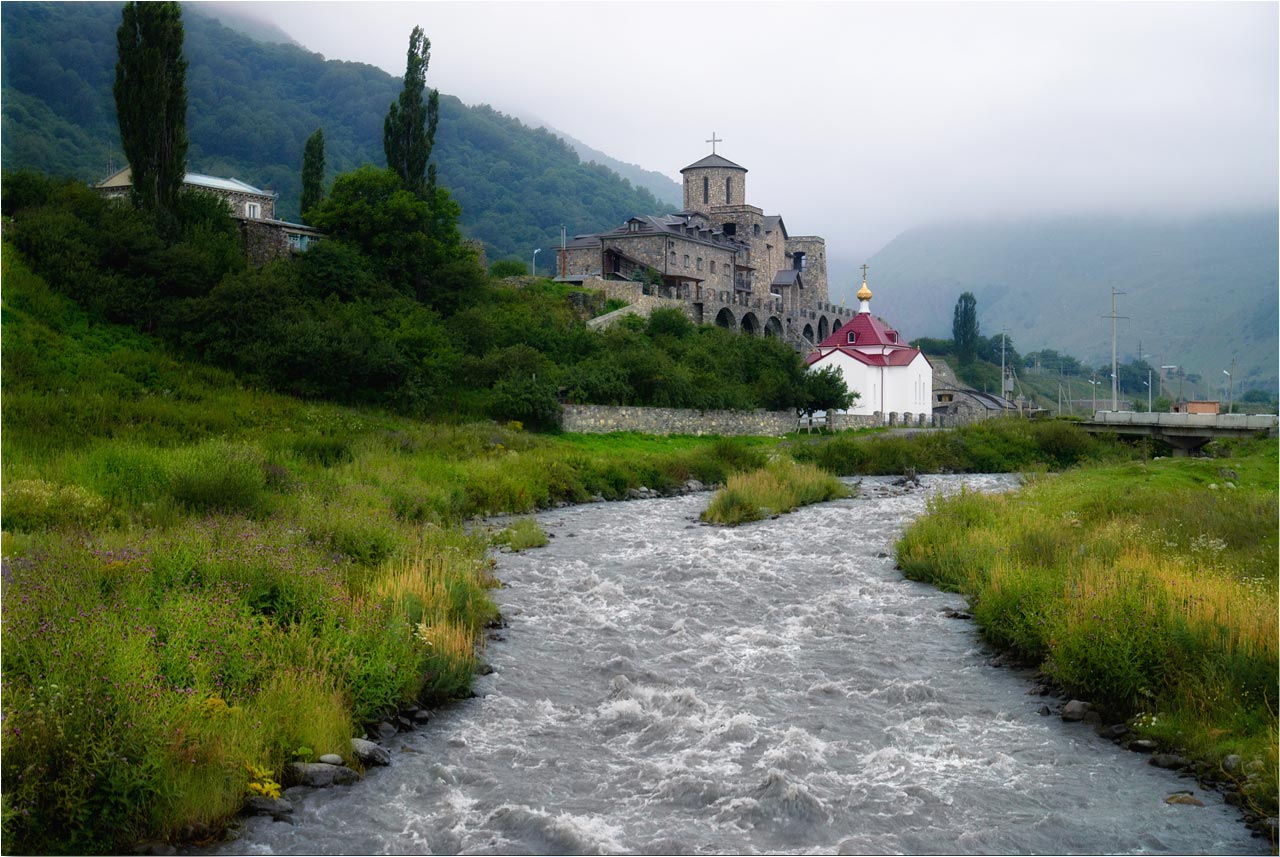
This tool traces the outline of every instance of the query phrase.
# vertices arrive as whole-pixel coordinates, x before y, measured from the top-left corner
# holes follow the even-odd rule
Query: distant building
[[[684,210],[674,214],[635,216],[611,231],[575,236],[558,250],[558,280],[581,283],[624,280],[644,284],[646,295],[680,301],[694,322],[712,324],[754,335],[781,336],[806,352],[852,315],[852,311],[829,304],[824,238],[791,235],[782,219],[745,202],[747,169],[715,153],[713,136],[713,153],[681,170],[684,180]]]
[[[917,422],[922,414],[931,420],[933,408],[933,367],[920,349],[911,346],[882,319],[872,315],[870,309],[871,293],[865,279],[858,293],[859,309],[856,315],[820,343],[805,360],[812,371],[832,366],[842,373],[847,388],[860,396],[847,413],[858,415],[880,414],[886,422],[893,413],[900,422]]]
[[[1189,401],[1175,404],[1172,410],[1173,413],[1204,414],[1211,414],[1215,415],[1220,413],[1220,402],[1216,401]]]
[[[276,193],[260,189],[234,178],[228,179],[187,172],[184,176],[183,190],[212,194],[226,201],[233,217],[240,221],[246,244],[246,252],[252,264],[262,264],[275,258],[306,250],[310,245],[322,239],[323,233],[309,226],[275,219]],[[126,198],[132,188],[130,167],[125,167],[93,186],[107,198]]]

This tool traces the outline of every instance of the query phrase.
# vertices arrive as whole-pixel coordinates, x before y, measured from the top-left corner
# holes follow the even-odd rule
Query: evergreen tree
[[[322,128],[318,128],[305,143],[301,179],[302,183],[300,211],[304,222],[308,220],[310,211],[323,201],[323,180],[325,165],[324,137]]]
[[[971,363],[975,358],[978,346],[979,328],[976,313],[976,299],[971,292],[963,292],[955,307],[953,319],[953,339],[956,355],[961,363]]]
[[[176,2],[126,2],[122,11],[122,22],[117,31],[117,59],[114,92],[122,147],[131,167],[132,191],[135,204],[158,213],[163,220],[171,220],[176,212],[177,198],[184,181],[188,141],[186,131],[187,95],[185,81],[187,63],[182,56],[184,34],[180,4]]]
[[[424,104],[425,78],[430,56],[430,43],[420,27],[415,26],[410,37],[403,87],[397,101],[391,104],[384,123],[384,149],[389,169],[399,175],[405,189],[430,200],[435,186],[435,166],[428,166],[438,121],[438,91],[430,89]]]

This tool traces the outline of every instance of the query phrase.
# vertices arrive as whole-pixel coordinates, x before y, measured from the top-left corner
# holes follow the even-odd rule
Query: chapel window
[[[704,176],[703,181],[703,203],[705,204],[709,202],[709,178]]]
[[[856,332],[850,331],[847,335],[847,344],[855,344],[856,338]]]
[[[731,200],[731,177],[726,177],[725,182],[725,204],[730,204]]]

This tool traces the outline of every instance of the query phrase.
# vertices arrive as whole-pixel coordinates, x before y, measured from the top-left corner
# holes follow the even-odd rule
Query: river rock
[[[359,779],[358,773],[350,768],[317,762],[318,763],[290,763],[285,766],[285,777],[290,780],[299,784],[317,788],[354,783]]]
[[[1042,705],[1038,709],[1038,714],[1041,716],[1050,716],[1052,713],[1051,709],[1046,705]]]
[[[380,721],[371,731],[371,737],[378,740],[386,740],[397,734],[397,730],[395,726],[386,721]]]
[[[1157,748],[1156,742],[1146,739],[1138,739],[1132,741],[1127,744],[1127,748],[1133,752],[1148,753],[1154,752]]]
[[[344,762],[343,758],[337,754],[325,754],[318,757],[319,762],[331,765],[342,766]]]
[[[351,741],[351,750],[364,766],[384,766],[390,764],[391,756],[388,750],[373,742],[353,737]]]
[[[1241,768],[1242,760],[1240,756],[1236,754],[1231,754],[1224,757],[1222,761],[1222,767],[1223,771],[1229,774],[1236,774]]]
[[[256,795],[246,800],[243,811],[247,814],[262,815],[268,815],[277,820],[282,820],[286,816],[293,812],[294,808],[291,802],[285,797],[273,798],[261,795]]]
[[[706,489],[703,483],[696,479],[690,479],[685,484],[686,490],[692,493],[705,491]]]
[[[1085,715],[1091,711],[1092,707],[1089,703],[1079,700],[1071,700],[1063,707],[1061,715],[1062,719],[1069,722],[1077,722],[1085,719]]]
[[[1165,800],[1166,804],[1177,805],[1198,806],[1203,807],[1205,804],[1189,792],[1178,792],[1168,796]]]
[[[413,720],[416,725],[420,726],[427,723],[431,719],[431,715],[426,709],[419,709],[413,716]],[[492,672],[492,668],[490,668],[490,672]]]
[[[1192,763],[1187,759],[1179,755],[1164,753],[1159,753],[1154,755],[1148,760],[1148,764],[1158,767],[1173,770],[1180,770],[1189,767]]]
[[[1121,723],[1117,724],[1102,724],[1095,730],[1099,736],[1112,740],[1119,740],[1130,732],[1129,728],[1126,724]]]

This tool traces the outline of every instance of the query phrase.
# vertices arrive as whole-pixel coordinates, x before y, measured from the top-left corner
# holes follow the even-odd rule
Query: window
[[[703,203],[705,204],[709,202],[709,178],[704,176],[703,181]]]
[[[725,236],[736,236],[736,223],[727,222],[723,224],[722,230]]]
[[[725,204],[730,204],[731,200],[731,177],[726,177],[725,182]]]
[[[698,257],[696,261],[696,267],[698,271],[703,271],[703,261],[702,257]]]
[[[855,344],[856,336],[855,332],[851,331],[847,334],[847,344]]]
[[[713,260],[709,262],[709,269],[710,273],[715,274],[716,272],[716,262]]]
[[[677,254],[673,249],[670,253],[670,263],[673,267],[677,262]]]
[[[806,254],[802,251],[798,251],[793,254],[793,269],[801,271],[806,271]]]
[[[690,265],[690,257],[686,253],[683,257],[683,267],[687,269]]]
[[[259,219],[261,216],[261,207],[259,203],[253,202],[247,202],[245,206],[245,217],[253,219]]]
[[[638,232],[640,228],[639,222],[633,221],[629,223],[629,231],[633,233]]]
[[[761,228],[760,224],[754,224],[753,229],[753,233],[755,237],[759,237],[761,233]]]

